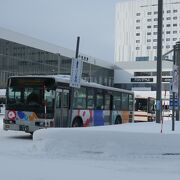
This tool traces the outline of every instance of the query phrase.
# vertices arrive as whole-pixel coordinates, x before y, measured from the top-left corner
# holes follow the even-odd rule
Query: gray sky
[[[80,52],[102,59],[112,62],[114,59],[114,23],[115,7],[115,3],[121,0],[0,0],[0,26],[18,32],[64,47],[75,50],[77,36],[81,36],[80,47]]]

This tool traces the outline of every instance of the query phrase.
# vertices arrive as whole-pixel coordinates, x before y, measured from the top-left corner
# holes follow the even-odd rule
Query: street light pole
[[[180,100],[180,41],[176,42],[176,52],[175,59],[177,67],[177,75],[178,81],[177,79],[178,83],[178,90],[177,95],[178,99],[177,97],[178,101],[178,106],[176,116],[176,120],[178,120],[179,122],[180,118],[180,102],[179,104]]]
[[[156,122],[159,123],[162,119],[162,100],[161,96],[162,86],[161,88],[162,82],[162,27],[163,5],[163,0],[158,0],[158,33],[157,40],[158,38],[157,45],[157,82],[156,99]]]
[[[74,87],[71,87],[70,90],[71,91],[70,96],[71,94],[70,99],[71,103],[70,103],[69,118],[68,126],[70,127],[71,125],[72,117],[73,109],[74,95]],[[77,40],[76,47],[76,51],[75,58],[77,59],[79,55],[79,50],[80,38],[78,35]]]

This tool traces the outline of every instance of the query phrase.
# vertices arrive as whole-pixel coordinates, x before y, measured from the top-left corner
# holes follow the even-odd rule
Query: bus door
[[[56,97],[55,114],[55,127],[68,127],[68,122],[69,106],[69,90],[65,89],[57,89],[56,92]]]
[[[105,104],[104,109],[105,110],[104,113],[104,122],[105,120],[104,125],[107,125],[112,124],[111,118],[112,114],[111,112],[112,106],[111,108],[112,104],[112,96],[109,94],[105,94],[104,97]]]

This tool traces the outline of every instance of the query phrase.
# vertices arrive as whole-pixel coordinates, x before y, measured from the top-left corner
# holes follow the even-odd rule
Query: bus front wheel
[[[72,125],[72,127],[83,127],[83,123],[81,118],[78,117],[74,119]]]

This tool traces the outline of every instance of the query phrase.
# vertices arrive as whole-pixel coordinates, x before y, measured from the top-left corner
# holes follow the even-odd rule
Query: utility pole
[[[74,95],[74,87],[71,87],[70,90],[71,91],[70,96],[71,94],[70,99],[71,103],[70,103],[69,118],[69,122],[68,123],[70,128],[71,124],[72,116],[73,109]],[[78,35],[77,39],[76,50],[75,58],[77,59],[79,54],[79,46],[80,42],[80,38]]]
[[[158,33],[157,40],[158,38],[157,45],[157,82],[156,99],[156,123],[160,123],[162,119],[162,97],[161,99],[162,94],[161,93],[162,89],[161,84],[162,86],[162,31],[163,9],[163,0],[158,0]]]
[[[175,81],[174,77],[175,79],[174,74],[175,73],[173,72],[173,76],[172,89],[172,95],[173,93],[172,100],[173,104],[172,109],[172,131],[176,130],[175,129],[175,98],[176,94],[174,90],[174,86],[173,88],[174,84],[174,79]],[[176,48],[175,44],[174,46],[173,49],[174,47],[173,58],[173,70],[174,71],[175,63],[175,58],[176,52],[175,54]]]
[[[176,112],[177,113],[176,116],[176,120],[180,120],[180,108],[179,103],[180,105],[179,101],[180,103],[180,42],[176,42],[176,52],[175,59],[177,67],[177,72],[178,86],[178,91],[177,96],[178,94],[177,98],[178,108]]]

